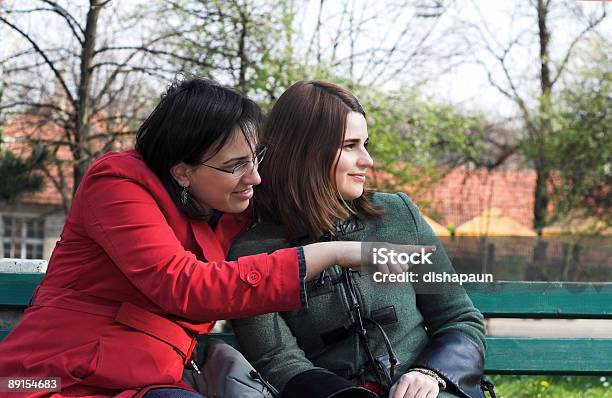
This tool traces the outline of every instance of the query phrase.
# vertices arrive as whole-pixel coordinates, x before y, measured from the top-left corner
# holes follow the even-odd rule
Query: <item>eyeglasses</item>
[[[246,174],[246,173],[250,173],[261,163],[265,156],[267,150],[267,146],[259,146],[256,150],[252,160],[241,162],[235,165],[231,170],[220,168],[202,163],[199,164],[225,173],[231,174],[235,178],[240,178]]]

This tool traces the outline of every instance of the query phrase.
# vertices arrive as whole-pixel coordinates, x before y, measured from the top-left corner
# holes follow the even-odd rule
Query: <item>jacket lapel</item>
[[[223,249],[216,235],[209,225],[207,221],[203,220],[192,220],[190,222],[193,234],[198,245],[202,251],[204,258],[208,261],[223,261],[225,257]]]
[[[214,232],[223,251],[225,257],[226,257],[233,242],[239,234],[247,230],[250,224],[251,219],[245,210],[245,212],[238,214],[223,213]]]
[[[239,234],[247,229],[251,218],[243,212],[239,214],[230,214],[226,213],[222,215],[214,231],[206,220],[190,220],[192,232],[198,245],[202,251],[204,258],[208,261],[224,261],[233,241]]]

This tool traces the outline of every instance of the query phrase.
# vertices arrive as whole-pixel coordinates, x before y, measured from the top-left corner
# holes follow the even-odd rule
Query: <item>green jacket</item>
[[[283,391],[289,381],[296,376],[312,369],[326,369],[352,379],[367,360],[357,335],[350,328],[354,321],[349,309],[345,284],[337,283],[343,270],[338,265],[328,269],[324,285],[315,286],[317,280],[307,282],[308,306],[300,310],[270,314],[231,321],[234,331],[245,356],[279,391]],[[473,305],[463,288],[443,289],[437,294],[416,294],[411,283],[375,283],[371,273],[352,274],[362,315],[379,319],[399,360],[395,375],[396,379],[415,363],[420,355],[435,338],[449,332],[457,332],[461,336],[467,336],[482,364],[486,344],[483,316]],[[337,240],[370,241],[411,244],[436,244],[437,249],[430,258],[441,270],[455,272],[444,250],[414,203],[403,193],[394,194],[374,193],[372,203],[383,208],[384,215],[358,223],[345,223],[338,231]],[[263,252],[271,252],[291,245],[284,237],[282,226],[261,221],[236,241],[230,251],[229,259]],[[379,331],[374,328],[367,328],[369,344],[375,357],[387,354],[387,350]],[[419,366],[432,368],[446,376],[444,370],[436,369],[436,363],[444,363],[444,359],[437,358],[430,364],[419,362]],[[376,375],[368,373],[366,379],[376,381]],[[456,380],[460,388],[461,380]]]

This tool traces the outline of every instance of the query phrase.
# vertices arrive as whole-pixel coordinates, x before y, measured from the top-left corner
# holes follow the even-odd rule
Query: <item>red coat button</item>
[[[261,279],[261,274],[257,271],[250,271],[246,276],[247,282],[251,284],[257,284]]]

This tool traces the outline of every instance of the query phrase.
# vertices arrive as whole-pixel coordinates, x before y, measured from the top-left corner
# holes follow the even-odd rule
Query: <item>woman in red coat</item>
[[[190,362],[197,335],[210,332],[216,320],[251,316],[262,313],[298,309],[305,304],[304,280],[334,263],[354,267],[360,263],[360,244],[356,242],[327,242],[224,261],[232,240],[250,223],[247,209],[255,186],[261,182],[256,168],[265,155],[265,148],[257,148],[257,128],[262,116],[256,104],[239,93],[208,80],[193,79],[172,85],[137,133],[135,150],[106,154],[92,164],[80,184],[59,241],[50,260],[48,270],[21,321],[0,345],[0,377],[61,377],[61,396],[131,397],[136,395],[200,397],[181,382],[182,369]]]

